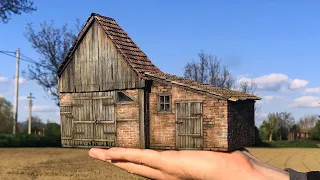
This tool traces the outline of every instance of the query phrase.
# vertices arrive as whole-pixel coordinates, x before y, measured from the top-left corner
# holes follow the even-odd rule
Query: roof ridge
[[[104,16],[94,12],[92,12],[90,16],[90,17],[93,16],[99,16],[110,20],[114,21],[116,20],[112,18],[107,16]]]
[[[77,43],[81,40],[78,36],[83,36],[83,34],[91,25],[93,21],[96,21],[103,30],[105,34],[112,42],[115,46],[118,51],[133,69],[139,77],[144,78],[143,72],[161,72],[161,70],[155,65],[152,62],[148,57],[141,49],[131,38],[125,30],[120,27],[120,26],[113,18],[101,15],[93,12],[87,20],[84,26],[78,35],[75,41],[67,54],[62,62],[58,68],[58,76],[60,76],[64,69],[67,65],[71,58],[74,51],[77,47]],[[134,58],[135,62],[141,61],[140,67],[135,67],[131,61],[133,56],[138,56],[140,59]],[[149,62],[148,66],[144,66],[146,62]]]
[[[181,84],[183,84],[191,88],[197,89],[201,89],[219,96],[223,97],[230,96],[226,98],[230,100],[231,100],[235,98],[237,99],[241,99],[242,96],[245,96],[250,99],[259,100],[260,98],[255,95],[254,95],[247,93],[242,92],[238,90],[229,89],[221,87],[219,87],[209,84],[201,83],[191,79],[182,77],[180,76],[174,75],[167,73],[161,72],[163,73],[145,73],[145,74],[168,80],[174,83]],[[184,80],[186,80],[195,84],[189,84],[186,82],[178,82]],[[170,79],[170,77],[172,78],[174,79]],[[219,91],[214,91],[217,90]]]

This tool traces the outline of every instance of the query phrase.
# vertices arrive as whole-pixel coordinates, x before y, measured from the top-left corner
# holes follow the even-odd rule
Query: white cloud
[[[239,74],[241,75],[237,75],[236,78],[238,80],[242,79],[243,78],[247,78],[251,75],[247,74]]]
[[[257,90],[278,91],[285,91],[289,89],[293,90],[296,89],[303,87],[305,87],[308,83],[309,82],[304,80],[298,79],[290,79],[287,75],[278,73],[272,73],[272,74],[261,76],[256,78],[252,78],[244,77],[239,79],[239,83],[244,82],[250,82],[253,80],[257,86]]]
[[[288,106],[290,107],[307,108],[310,107],[320,107],[320,97],[308,96],[303,96],[301,97],[294,100],[293,99],[293,103]]]
[[[291,89],[296,89],[304,87],[308,85],[308,81],[303,80],[299,79],[295,79],[291,81],[289,87]]]
[[[284,96],[276,96],[269,95],[262,97],[262,100],[258,101],[257,100],[257,104],[264,104],[272,102],[270,101],[279,100],[286,99],[286,97]]]
[[[43,105],[45,106],[32,106],[32,111],[35,112],[56,112],[58,109],[58,107],[54,106],[49,106]],[[25,109],[29,109],[29,107],[27,106],[25,106]]]
[[[26,82],[28,81],[24,78],[20,77],[19,78],[19,83],[20,85],[25,83]]]
[[[26,96],[19,96],[18,100],[27,100],[29,98]]]
[[[259,112],[255,114],[256,118],[265,118],[269,115],[267,113]]]
[[[320,93],[320,87],[315,87],[317,88],[307,88],[305,89],[305,93]]]
[[[0,76],[0,82],[8,82],[8,78],[6,77],[4,77]]]

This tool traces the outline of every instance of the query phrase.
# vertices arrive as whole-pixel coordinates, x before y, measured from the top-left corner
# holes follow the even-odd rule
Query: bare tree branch
[[[40,24],[40,30],[36,32],[32,25],[33,24],[27,24],[25,36],[32,46],[39,54],[43,59],[38,61],[35,65],[30,65],[28,68],[28,78],[36,81],[39,85],[43,87],[44,89],[49,95],[58,105],[58,94],[57,87],[58,83],[57,76],[57,69],[60,64],[71,46],[72,43],[76,37],[76,33],[72,29],[68,29],[67,24],[64,25],[60,28],[55,28],[53,20],[49,25],[45,22]],[[79,30],[80,28],[80,23],[77,19],[76,29]]]
[[[14,14],[19,15],[20,15],[23,13],[31,13],[32,11],[36,11],[36,7],[34,7],[34,2],[29,0],[0,0],[0,17],[3,24],[8,23],[9,19],[10,21],[10,16]]]
[[[185,67],[185,74],[184,72],[185,78],[186,78],[202,83],[210,84],[219,87],[231,89],[234,85],[234,79],[231,74],[229,70],[226,66],[221,67],[221,65],[220,61],[215,57],[214,59],[211,55],[205,54],[202,50],[198,55],[200,63],[199,61],[198,63],[194,62],[188,63]]]

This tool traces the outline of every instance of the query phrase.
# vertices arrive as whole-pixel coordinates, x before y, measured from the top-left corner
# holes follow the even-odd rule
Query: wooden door
[[[114,92],[95,92],[93,93],[75,93],[72,99],[73,131],[72,133],[73,135],[74,146],[116,146],[116,127],[114,101]]]
[[[181,149],[202,149],[203,147],[203,126],[202,120],[203,122],[202,116],[203,112],[202,107],[202,102],[177,102],[176,105],[176,148]]]
[[[93,145],[96,146],[107,146],[109,147],[116,146],[116,131],[115,110],[115,99],[114,92],[98,92],[93,94],[93,100],[92,98],[93,104],[93,110],[94,130]]]
[[[72,125],[73,133],[72,131],[73,136],[74,146],[90,146],[92,145],[93,137],[93,126],[94,122],[92,112],[92,93],[74,93],[72,99],[72,112],[73,120]]]
[[[66,147],[73,146],[72,135],[72,106],[70,105],[60,105],[60,109],[61,125],[61,143],[63,147]]]

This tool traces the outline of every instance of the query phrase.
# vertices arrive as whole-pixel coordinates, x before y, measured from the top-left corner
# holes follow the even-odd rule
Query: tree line
[[[260,125],[259,132],[261,139],[272,141],[275,140],[288,140],[289,133],[297,134],[298,133],[304,133],[309,135],[310,139],[316,140],[320,140],[320,120],[318,115],[309,115],[302,117],[296,122],[291,112],[276,112],[274,113],[269,113],[266,120],[262,121],[262,124]]]
[[[60,125],[56,123],[48,121],[45,123],[40,117],[36,116],[32,116],[31,121],[31,130],[32,134],[37,134],[49,136],[60,136]],[[2,97],[0,97],[0,134],[10,134],[12,133],[13,125],[13,118],[12,105],[9,101]],[[17,132],[21,134],[26,134],[28,131],[28,117],[25,121],[17,123]]]

